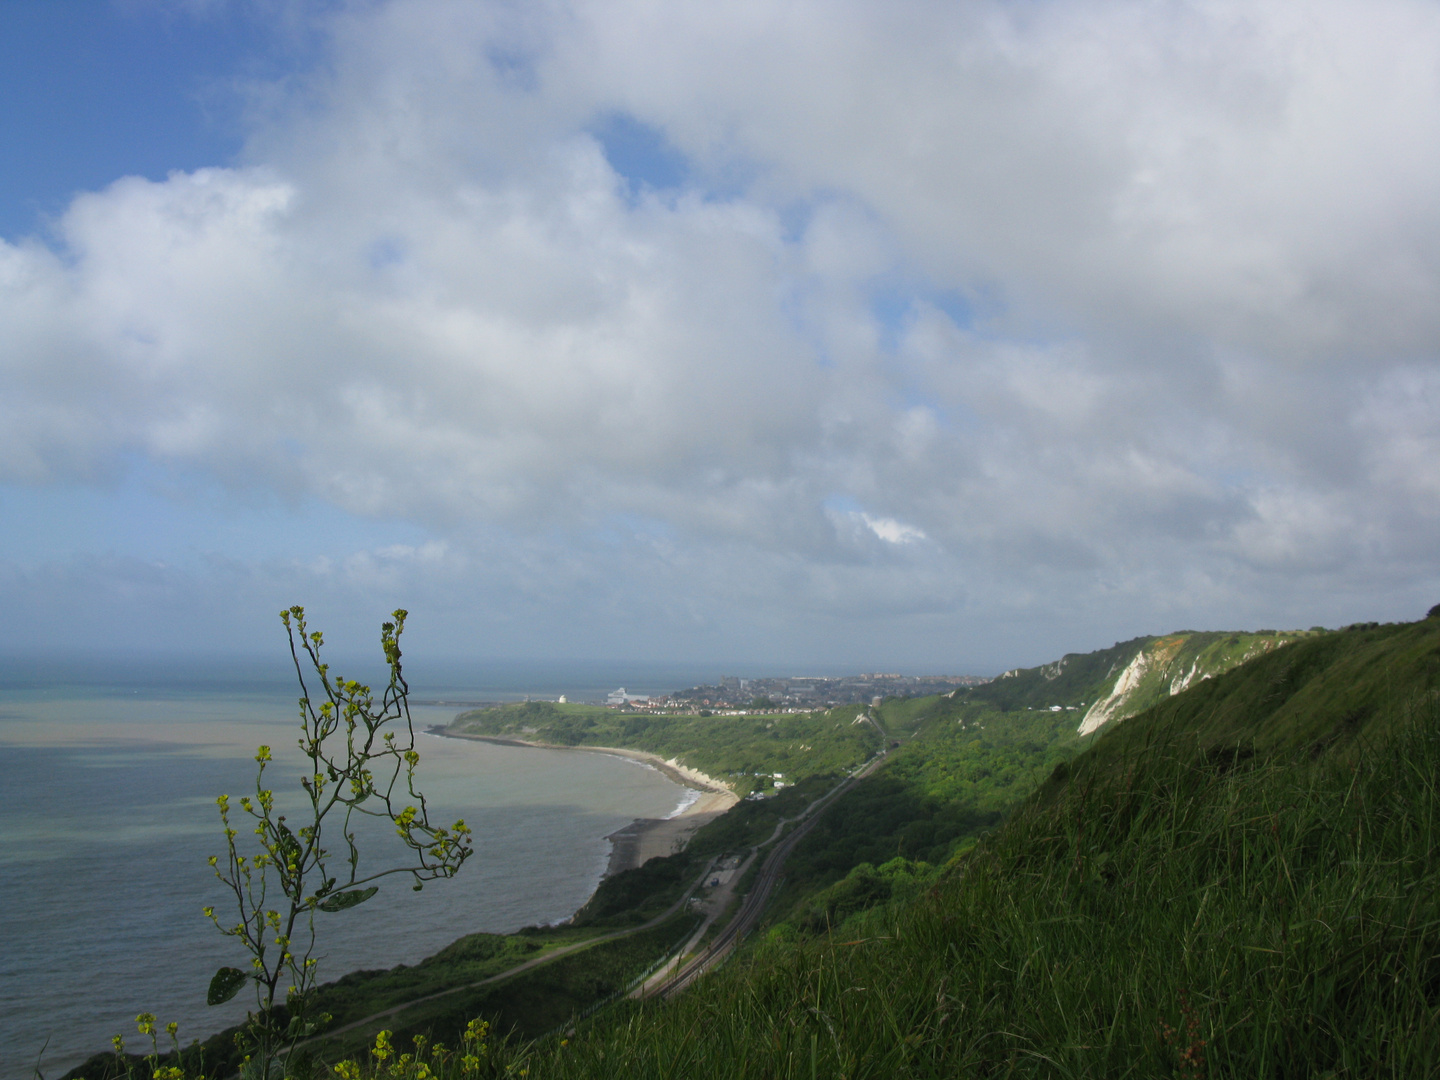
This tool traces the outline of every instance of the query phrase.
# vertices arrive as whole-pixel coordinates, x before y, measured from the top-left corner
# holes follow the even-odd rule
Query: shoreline
[[[432,735],[540,749],[569,750],[608,754],[640,762],[656,769],[673,782],[700,793],[698,798],[672,816],[665,818],[636,818],[629,824],[605,837],[612,845],[603,880],[623,871],[640,867],[651,858],[673,854],[683,849],[696,830],[727,812],[740,800],[725,784],[705,774],[682,765],[675,759],[666,760],[653,753],[615,747],[558,745],[510,737],[457,732],[435,725],[425,730]]]

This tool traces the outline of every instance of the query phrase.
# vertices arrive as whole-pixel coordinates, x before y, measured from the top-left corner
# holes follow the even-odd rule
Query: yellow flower
[[[376,1060],[383,1063],[394,1053],[390,1043],[391,1032],[387,1030],[382,1030],[377,1033],[374,1049],[372,1053]]]
[[[147,1012],[141,1012],[136,1018],[139,1033],[145,1035],[153,1035],[155,1031],[154,1025],[156,1017],[151,1013]]]

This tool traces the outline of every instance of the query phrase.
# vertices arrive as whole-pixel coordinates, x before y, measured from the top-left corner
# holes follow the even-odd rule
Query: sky
[[[1440,597],[1440,5],[1430,2],[811,2],[655,3],[650,0],[5,0],[0,23],[0,652],[129,651],[251,655],[283,647],[278,610],[302,602],[331,640],[367,650],[393,607],[409,609],[408,650],[446,658],[606,659],[987,674],[1170,630],[1286,628],[1420,618]]]

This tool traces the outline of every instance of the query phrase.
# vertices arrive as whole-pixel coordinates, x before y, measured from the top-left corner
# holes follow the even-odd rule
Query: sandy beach
[[[432,734],[509,745],[610,754],[644,762],[659,770],[676,783],[700,792],[699,797],[679,814],[669,818],[640,818],[607,837],[613,843],[605,877],[642,865],[652,857],[669,855],[682,849],[696,830],[723,814],[740,800],[723,782],[682,765],[675,759],[665,760],[654,754],[623,748],[587,746],[562,746],[506,737],[454,732],[442,727],[430,728]]]

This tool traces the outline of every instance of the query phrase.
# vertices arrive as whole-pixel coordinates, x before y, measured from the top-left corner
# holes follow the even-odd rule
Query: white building
[[[617,690],[610,693],[607,697],[607,704],[614,706],[622,706],[629,703],[641,703],[649,701],[648,697],[645,697],[629,694],[623,686]]]

